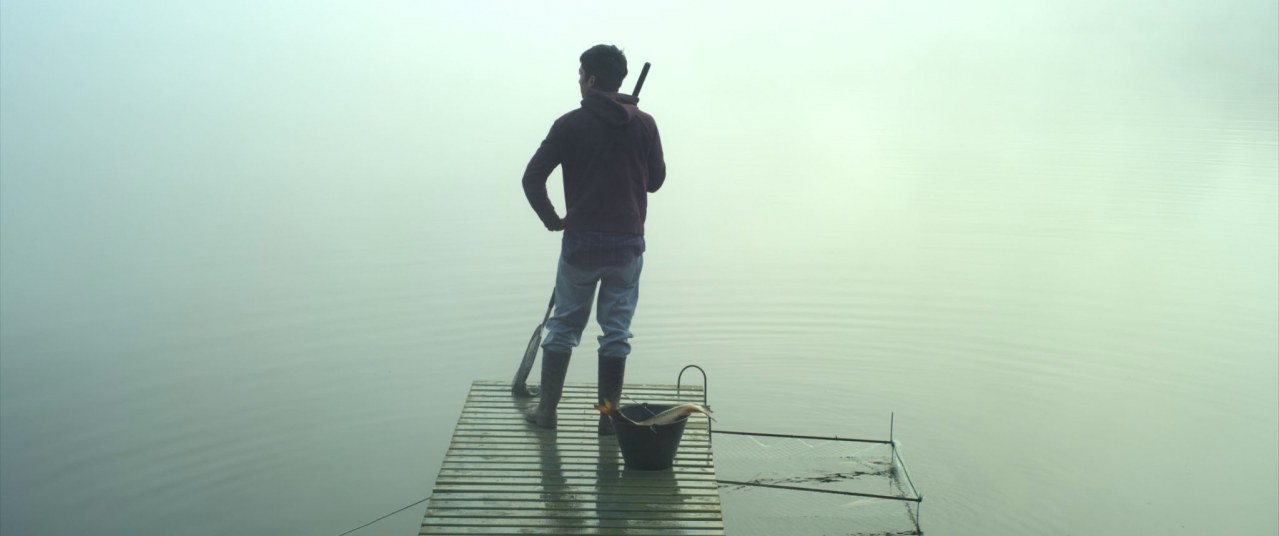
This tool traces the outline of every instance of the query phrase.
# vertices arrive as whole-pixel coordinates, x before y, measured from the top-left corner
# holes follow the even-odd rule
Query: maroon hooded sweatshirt
[[[581,102],[581,107],[558,118],[527,166],[522,181],[527,199],[542,221],[550,229],[564,228],[569,231],[586,231],[643,235],[648,193],[655,192],[662,186],[666,172],[660,137],[653,117],[637,108],[638,98],[629,95],[589,89]],[[546,180],[557,165],[563,166],[566,215],[561,221],[547,194]]]

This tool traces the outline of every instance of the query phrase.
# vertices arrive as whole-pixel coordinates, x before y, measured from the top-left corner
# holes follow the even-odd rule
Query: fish
[[[617,407],[613,405],[611,401],[605,400],[603,404],[598,404],[594,407],[602,413],[615,418],[621,418],[637,426],[650,426],[670,424],[693,413],[703,413],[714,422],[711,410],[704,406],[697,404],[683,404],[673,407],[647,419],[635,421],[621,414]]]

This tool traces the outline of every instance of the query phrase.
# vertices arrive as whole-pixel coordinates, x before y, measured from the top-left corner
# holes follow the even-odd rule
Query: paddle
[[[543,320],[535,329],[526,349],[525,353],[512,383],[511,390],[513,395],[517,397],[532,397],[537,395],[537,391],[528,389],[526,382],[535,361],[541,343],[543,331],[554,306],[554,293],[553,293]],[[638,97],[652,64],[646,61],[632,93],[633,97]]]
[[[554,305],[554,292],[548,304],[547,310],[541,323],[535,329],[526,349],[525,353],[512,383],[512,395],[519,397],[531,397],[536,396],[538,392],[527,387],[526,382],[538,353],[545,325],[548,320]]]

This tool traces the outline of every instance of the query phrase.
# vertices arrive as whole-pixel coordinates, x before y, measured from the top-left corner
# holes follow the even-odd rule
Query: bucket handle
[[[708,393],[707,389],[708,383],[708,379],[704,370],[699,365],[691,364],[686,366],[682,369],[677,377],[677,397],[679,397],[682,383],[682,377],[685,371],[692,367],[696,369],[703,375],[703,406],[708,408],[710,407],[707,401],[707,397]]]

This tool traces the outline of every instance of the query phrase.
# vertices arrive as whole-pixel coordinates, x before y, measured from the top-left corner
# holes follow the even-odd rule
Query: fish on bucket
[[[650,426],[670,424],[693,413],[703,413],[714,422],[710,409],[701,405],[689,403],[675,406],[647,419],[636,421],[632,420],[619,412],[617,406],[613,405],[612,401],[606,399],[602,404],[596,404],[595,408],[602,413],[615,419],[620,418],[637,426]]]

